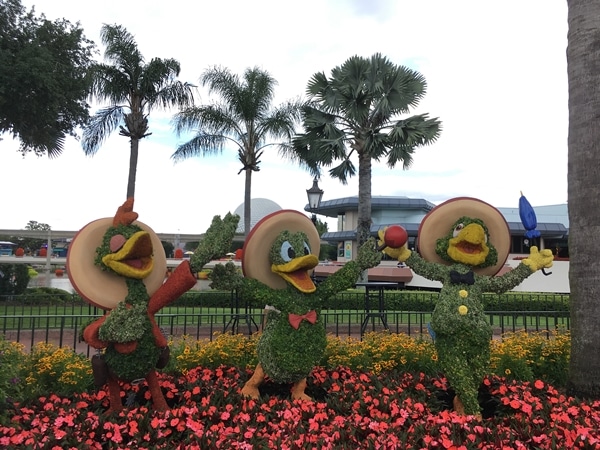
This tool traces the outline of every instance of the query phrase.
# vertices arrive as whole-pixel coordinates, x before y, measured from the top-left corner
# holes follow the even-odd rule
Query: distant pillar
[[[46,275],[46,287],[50,287],[51,285],[51,259],[53,251],[52,252],[51,234],[51,230],[48,230],[47,246],[46,263],[45,269]]]

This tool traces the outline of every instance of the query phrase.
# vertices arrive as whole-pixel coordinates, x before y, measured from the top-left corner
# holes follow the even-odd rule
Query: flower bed
[[[133,395],[130,409],[117,415],[105,416],[108,400],[104,391],[61,397],[54,395],[42,396],[29,404],[15,407],[9,424],[0,428],[0,445],[4,448],[65,448],[118,449],[124,448],[247,449],[345,449],[349,448],[382,449],[514,449],[595,448],[599,447],[600,402],[582,403],[561,394],[553,387],[539,380],[533,383],[510,382],[498,377],[486,378],[487,404],[482,421],[456,415],[448,409],[447,387],[443,378],[394,372],[377,375],[343,369],[314,369],[308,391],[315,402],[289,401],[288,386],[276,386],[267,382],[261,392],[261,401],[243,399],[238,392],[250,372],[235,367],[220,367],[216,369],[196,368],[179,377],[160,375],[161,384],[172,409],[164,414],[149,411],[149,397],[145,384],[123,387]]]
[[[361,340],[330,338],[322,366],[312,372],[307,390],[314,402],[290,401],[289,385],[276,384],[268,380],[262,385],[260,401],[244,399],[239,392],[254,366],[256,336],[248,339],[240,335],[221,335],[211,342],[198,342],[184,338],[171,343],[172,363],[160,377],[160,384],[171,409],[167,414],[152,411],[146,384],[123,384],[122,394],[130,407],[118,415],[106,415],[108,400],[105,391],[92,389],[89,361],[85,356],[46,344],[39,344],[31,354],[24,354],[16,344],[0,340],[0,393],[20,397],[6,403],[0,416],[0,447],[20,449],[88,448],[275,449],[511,449],[600,448],[600,402],[584,402],[565,396],[560,388],[568,367],[568,333],[553,336],[514,334],[492,344],[492,373],[485,379],[480,392],[483,419],[457,416],[451,409],[453,394],[445,379],[437,373],[436,356],[430,341],[418,340],[401,334],[369,333]]]

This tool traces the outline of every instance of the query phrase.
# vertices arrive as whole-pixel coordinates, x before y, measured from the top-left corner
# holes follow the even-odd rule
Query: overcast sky
[[[88,38],[96,42],[102,56],[99,32],[103,23],[122,25],[133,34],[145,58],[176,58],[182,64],[181,80],[196,83],[205,68],[222,65],[241,75],[246,68],[257,66],[269,72],[278,81],[276,103],[303,95],[309,78],[318,71],[327,73],[353,55],[370,56],[378,51],[397,64],[422,72],[428,83],[427,95],[414,113],[427,113],[443,122],[441,138],[433,145],[419,149],[409,170],[378,165],[373,168],[372,195],[418,197],[437,203],[456,196],[474,196],[499,207],[516,207],[521,190],[535,207],[567,202],[567,156],[568,100],[566,61],[567,29],[567,3],[563,0],[507,0],[500,2],[429,0],[310,0],[286,3],[279,0],[185,1],[128,0],[93,2],[77,0],[22,0],[50,19],[64,18],[81,24]],[[125,199],[130,141],[114,133],[93,158],[84,155],[79,142],[70,138],[62,155],[54,159],[20,156],[17,143],[5,134],[0,142],[0,190],[2,194],[0,229],[22,229],[31,220],[49,224],[54,230],[77,230],[94,219],[111,216]],[[140,142],[135,205],[140,220],[159,232],[203,233],[213,216],[235,210],[244,200],[244,177],[233,149],[218,157],[193,158],[175,165],[170,158],[179,141],[170,128],[171,112],[151,114],[151,136]],[[280,158],[274,147],[262,157],[261,171],[253,173],[252,198],[269,198],[284,208],[303,210],[312,180],[307,172]],[[325,174],[319,185],[325,190],[323,200],[358,195],[357,178],[344,185]],[[209,103],[212,99],[203,91],[199,102]],[[336,222],[329,220],[331,230]]]

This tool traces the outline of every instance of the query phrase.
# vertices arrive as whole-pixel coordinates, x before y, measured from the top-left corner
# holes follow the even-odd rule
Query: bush
[[[171,353],[171,358],[168,365],[162,372],[184,374],[195,367],[215,368],[221,365],[227,365],[241,368],[254,367],[258,362],[256,351],[256,344],[258,340],[258,333],[249,338],[241,334],[234,335],[227,333],[218,335],[213,341],[197,341],[186,336],[170,341]]]
[[[536,379],[540,379],[556,386],[565,386],[567,381],[570,355],[570,332],[560,331],[549,332],[528,333],[524,331],[506,334],[502,340],[492,340],[491,367],[493,374],[522,381],[532,381]]]
[[[23,398],[23,386],[22,371],[26,357],[23,345],[18,343],[5,340],[4,336],[0,335],[0,422],[3,415],[9,405],[18,400]]]
[[[93,378],[91,364],[89,358],[82,354],[78,354],[67,347],[58,347],[54,344],[44,343],[37,343],[29,355],[25,358],[23,372],[25,378],[24,397],[30,399],[51,393],[64,396],[89,391],[93,386]]]
[[[10,402],[19,402],[53,394],[68,396],[91,391],[94,387],[90,359],[67,348],[45,343],[38,343],[29,354],[24,353],[22,345],[0,339],[0,407]],[[320,365],[327,370],[333,370],[343,367],[360,372],[369,372],[376,376],[395,376],[399,373],[423,374],[435,377],[439,371],[435,349],[431,341],[388,332],[372,332],[364,335],[362,340],[329,336],[325,353]],[[565,387],[568,375],[568,363],[570,355],[570,337],[568,332],[557,332],[552,334],[519,332],[505,335],[502,340],[492,340],[491,345],[490,374],[516,381],[529,381],[540,380],[558,387]],[[253,368],[257,363],[256,346],[260,333],[249,338],[241,334],[233,334],[219,334],[211,341],[184,337],[170,342],[171,358],[168,366],[161,371],[167,374],[183,375],[197,368],[216,369],[222,366],[236,367],[242,370]]]
[[[0,295],[19,295],[25,292],[30,279],[29,270],[25,264],[0,264]]]

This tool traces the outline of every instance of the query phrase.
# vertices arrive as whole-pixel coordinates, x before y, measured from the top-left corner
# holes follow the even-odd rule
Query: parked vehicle
[[[0,256],[8,256],[12,255],[14,250],[17,246],[17,244],[7,241],[0,241]]]

